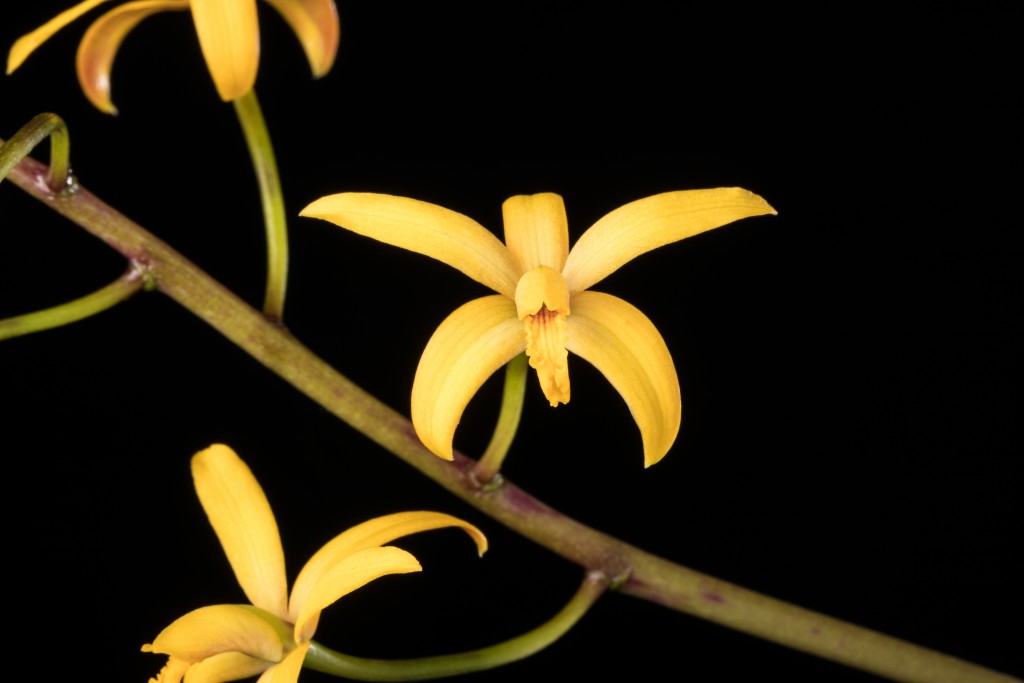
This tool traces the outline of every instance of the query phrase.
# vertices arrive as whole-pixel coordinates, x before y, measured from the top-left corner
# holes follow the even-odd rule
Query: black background
[[[1008,12],[940,2],[901,15],[857,5],[805,12],[701,10],[684,3],[341,3],[342,43],[334,71],[313,82],[297,42],[270,7],[261,4],[262,59],[257,88],[277,151],[291,222],[293,257],[286,322],[293,333],[352,379],[404,413],[419,352],[443,316],[484,289],[442,264],[295,215],[324,193],[355,190],[412,196],[465,213],[500,233],[500,204],[510,195],[554,190],[565,197],[572,240],[604,213],[635,199],[668,190],[739,185],[766,197],[780,216],[750,219],[644,255],[597,286],[635,304],[659,326],[677,363],[685,402],[681,434],[666,460],[644,471],[638,432],[614,389],[582,360],[571,361],[573,402],[550,410],[531,377],[522,429],[505,467],[509,478],[563,512],[652,552],[726,580],[1014,674],[1024,674],[1017,623],[1007,621],[1022,605],[1019,397],[1020,301],[1018,112],[1009,105],[1020,76],[1009,66],[1018,38]],[[174,303],[151,293],[79,324],[0,343],[9,623],[17,659],[65,676],[84,671],[112,680],[146,680],[163,662],[137,650],[171,620],[200,605],[243,600],[192,491],[187,458],[212,442],[230,443],[252,467],[278,515],[291,575],[328,537],[371,516],[409,509],[442,509],[482,526],[493,548],[481,561],[457,532],[434,532],[400,542],[424,563],[423,574],[382,579],[326,610],[318,636],[328,646],[363,656],[420,656],[480,647],[522,633],[552,615],[575,590],[580,570],[481,515],[329,415]],[[6,138],[41,110],[59,112],[70,125],[73,167],[83,185],[158,235],[254,305],[262,298],[264,260],[258,194],[233,110],[216,97],[186,12],[149,18],[127,38],[112,73],[117,118],[90,109],[75,81],[73,59],[86,20],[64,30],[0,84],[0,137]],[[872,677],[614,593],[558,644],[530,659],[465,681],[617,673],[713,682],[779,675],[791,681],[869,681]],[[0,187],[0,318],[82,296],[121,275],[123,258],[5,182]],[[479,453],[495,413],[499,384],[492,379],[467,410],[455,446]],[[65,2],[6,7],[0,25],[2,48],[58,12]]]

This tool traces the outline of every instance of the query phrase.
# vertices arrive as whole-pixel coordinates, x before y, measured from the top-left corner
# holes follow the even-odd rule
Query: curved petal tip
[[[6,69],[8,75],[18,68],[32,52],[56,33],[79,17],[108,0],[86,0],[63,12],[41,26],[16,40],[9,51]]]
[[[587,290],[573,298],[573,311],[567,320],[569,327],[568,349],[594,365],[609,381],[625,401],[641,433],[645,467],[655,464],[667,454],[676,439],[681,422],[681,393],[675,367],[665,342],[652,322],[641,312],[629,303],[610,295]]]

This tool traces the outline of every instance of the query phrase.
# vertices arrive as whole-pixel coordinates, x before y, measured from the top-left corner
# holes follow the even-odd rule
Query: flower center
[[[564,279],[558,271],[545,266],[540,266],[525,273],[518,282],[515,297],[518,316],[524,323],[527,340],[526,353],[530,364],[537,372],[543,393],[553,407],[569,401],[570,393],[566,348],[567,334],[566,318],[570,313],[570,295]]]

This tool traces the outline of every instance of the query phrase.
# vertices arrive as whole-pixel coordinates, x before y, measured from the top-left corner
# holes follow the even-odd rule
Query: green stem
[[[77,188],[70,173],[69,158],[70,142],[67,128],[63,120],[55,114],[44,113],[36,116],[27,124],[17,131],[11,139],[5,143],[0,139],[0,181],[41,142],[49,136],[51,140],[51,160],[49,172],[45,182],[52,192],[73,191]]]
[[[491,669],[525,658],[551,645],[576,624],[610,584],[609,578],[598,572],[588,572],[580,588],[571,600],[551,620],[524,634],[499,644],[475,650],[455,654],[420,658],[389,660],[359,658],[333,651],[314,642],[308,651],[303,666],[317,671],[350,679],[366,681],[415,681],[447,677]]]
[[[144,270],[132,264],[123,275],[112,283],[88,295],[66,303],[46,309],[5,319],[0,319],[0,340],[11,338],[68,324],[92,316],[126,300],[149,284]]]
[[[288,245],[287,226],[282,189],[274,153],[266,124],[254,90],[250,90],[247,94],[233,102],[237,116],[242,127],[259,186],[267,244],[267,279],[263,313],[277,322],[282,320],[286,292],[288,261]]]
[[[47,167],[28,157],[9,174],[13,183],[134,261],[147,267],[162,291],[330,412],[485,514],[570,561],[609,576],[630,576],[618,589],[624,593],[771,641],[894,680],[912,683],[1004,683],[1022,680],[730,584],[651,554],[568,518],[509,482],[486,493],[469,476],[475,462],[456,451],[451,462],[438,458],[420,443],[409,420],[358,387],[294,338],[150,233],[82,188],[74,195],[58,195],[46,187]]]
[[[494,433],[483,455],[472,471],[473,477],[482,484],[489,486],[497,486],[501,483],[500,479],[495,480],[519,426],[525,393],[527,369],[527,359],[525,354],[520,354],[507,364],[501,409]]]

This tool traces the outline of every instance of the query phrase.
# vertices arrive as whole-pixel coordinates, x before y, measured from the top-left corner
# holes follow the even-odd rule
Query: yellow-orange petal
[[[258,68],[260,47],[256,0],[191,0],[190,5],[201,49],[219,95],[225,101],[236,100],[253,89]]]
[[[526,337],[522,322],[518,319],[514,302],[502,296],[493,295],[474,300],[460,307],[441,323],[430,339],[421,357],[415,376],[411,396],[411,418],[417,434],[426,447],[438,456],[449,460],[453,459],[452,443],[455,430],[468,403],[489,376],[526,348]]]
[[[587,289],[637,256],[653,249],[747,217],[775,213],[774,209],[761,197],[741,188],[719,188],[713,189],[668,192],[644,198],[622,206],[601,218],[583,234],[568,255],[563,272],[571,292],[576,293]]]
[[[562,197],[552,192],[539,194],[514,196],[505,201],[502,206],[505,238],[506,244],[516,260],[520,273],[525,273],[540,266],[545,266],[561,272],[569,251],[567,217]]]
[[[421,567],[415,557],[406,551],[393,546],[364,548],[333,564],[319,577],[298,607],[298,613],[295,624],[294,638],[296,642],[305,642],[312,637],[321,611],[345,595],[380,577],[387,575],[420,571]]]
[[[240,584],[251,603],[283,619],[287,614],[287,587],[284,555],[275,518],[263,491],[247,465],[227,445],[215,444],[192,457],[192,471],[197,493]]]
[[[651,321],[635,307],[619,298],[598,292],[587,291],[572,297],[572,314],[568,319],[568,350],[590,362],[604,375],[623,398],[640,430],[643,443],[645,468],[657,462],[669,451],[677,435],[681,420],[681,399],[678,379],[672,358],[662,337]]]
[[[451,527],[462,528],[476,543],[478,554],[482,556],[488,547],[486,538],[477,527],[458,518],[443,513],[428,511],[409,511],[377,517],[350,528],[335,537],[316,552],[301,570],[293,585],[289,606],[290,621],[296,621],[299,609],[312,587],[329,567],[353,553],[366,548],[384,545],[402,537],[425,531]]]
[[[104,14],[91,24],[83,37],[77,52],[76,65],[80,85],[91,103],[105,113],[116,114],[117,110],[111,99],[110,73],[114,58],[126,36],[137,24],[150,15],[163,11],[188,9],[190,0],[140,0],[119,6]]]
[[[10,74],[21,65],[28,56],[58,31],[79,17],[109,0],[85,0],[63,12],[41,26],[16,40],[9,51],[6,69],[6,73]]]
[[[207,658],[189,668],[186,677],[186,683],[223,683],[229,681],[236,681],[256,676],[266,671],[276,664],[238,652],[225,652]]]
[[[257,683],[296,683],[304,661],[307,652],[310,646],[310,643],[302,643],[286,656],[284,660],[263,674],[257,681]]]
[[[194,610],[177,619],[159,633],[151,645],[144,647],[145,651],[168,655],[193,664],[218,654],[229,652],[241,653],[262,660],[272,662],[280,661],[284,655],[284,643],[277,628],[255,609],[245,605],[211,605]]]
[[[342,193],[322,197],[305,207],[299,215],[326,220],[352,232],[440,260],[499,293],[512,299],[519,275],[510,252],[500,240],[480,224],[466,216],[434,204],[399,196],[369,193]]]
[[[284,18],[298,38],[308,59],[314,77],[320,77],[327,73],[333,64],[337,52],[340,35],[340,24],[334,0],[267,0]]]

